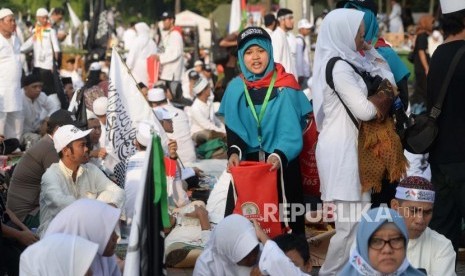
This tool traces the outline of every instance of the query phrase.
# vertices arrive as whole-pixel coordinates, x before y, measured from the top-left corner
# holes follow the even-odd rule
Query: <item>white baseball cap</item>
[[[10,9],[6,8],[2,8],[1,10],[0,8],[0,19],[2,19],[7,16],[12,15],[14,15],[12,11]]]
[[[309,29],[313,27],[313,26],[308,20],[304,18],[304,19],[299,20],[298,25],[298,29],[304,28],[305,29]]]
[[[158,106],[153,109],[158,120],[170,120],[176,116],[177,116],[177,113],[173,112],[172,112],[161,106]]]
[[[196,81],[193,88],[193,92],[197,95],[201,93],[207,87],[209,83],[208,82],[205,78],[201,77]]]
[[[108,103],[108,98],[106,97],[100,97],[93,101],[93,112],[98,116],[102,116],[106,114]]]
[[[452,13],[458,11],[465,9],[465,1],[461,0],[440,0],[440,2],[443,15],[444,14]]]
[[[47,9],[43,8],[39,8],[36,12],[36,16],[41,16],[39,17],[48,16],[48,12]]]
[[[149,90],[147,94],[147,98],[149,102],[157,102],[162,101],[166,99],[165,91],[161,88],[153,88]]]
[[[59,127],[56,131],[53,136],[54,146],[57,152],[58,153],[69,144],[74,141],[82,138],[87,136],[92,130],[92,129],[84,131],[81,130],[73,125],[66,125]]]

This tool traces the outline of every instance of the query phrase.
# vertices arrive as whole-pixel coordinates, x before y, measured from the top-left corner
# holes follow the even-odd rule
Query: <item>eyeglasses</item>
[[[402,237],[398,237],[387,240],[386,240],[378,238],[371,238],[369,242],[369,247],[376,250],[381,250],[383,247],[384,249],[385,244],[388,243],[392,249],[400,249],[404,248],[405,244],[405,239]]]

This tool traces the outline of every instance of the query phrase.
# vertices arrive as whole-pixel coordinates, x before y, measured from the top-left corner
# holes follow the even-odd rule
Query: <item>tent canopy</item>
[[[197,26],[199,33],[199,47],[210,48],[211,44],[211,38],[210,21],[209,19],[188,10],[186,10],[177,14],[176,15],[176,25],[184,27],[185,26]]]

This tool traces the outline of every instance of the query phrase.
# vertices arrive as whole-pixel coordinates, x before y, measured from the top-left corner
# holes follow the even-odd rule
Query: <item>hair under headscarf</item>
[[[417,25],[416,33],[417,35],[423,33],[431,34],[433,30],[433,27],[435,19],[432,15],[423,15],[419,20],[419,21]]]

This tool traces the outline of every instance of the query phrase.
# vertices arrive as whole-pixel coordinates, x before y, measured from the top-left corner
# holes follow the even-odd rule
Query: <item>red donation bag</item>
[[[320,188],[320,182],[315,155],[315,151],[318,138],[318,134],[315,122],[313,116],[311,116],[310,121],[307,127],[304,131],[303,136],[303,147],[299,157],[300,168],[301,172],[303,189],[305,195],[321,197]]]
[[[266,234],[271,238],[281,234],[285,231],[284,230],[280,221],[277,176],[277,170],[269,171],[272,165],[261,162],[249,161],[242,161],[238,166],[230,168],[237,199],[233,213],[242,215],[249,219],[256,219]]]

